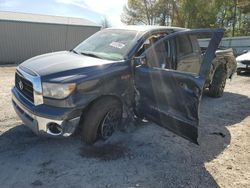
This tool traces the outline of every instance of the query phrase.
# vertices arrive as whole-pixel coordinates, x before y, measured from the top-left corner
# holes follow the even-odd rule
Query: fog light
[[[60,135],[62,132],[62,127],[58,124],[53,122],[51,123],[50,123],[47,125],[48,133],[52,135]]]

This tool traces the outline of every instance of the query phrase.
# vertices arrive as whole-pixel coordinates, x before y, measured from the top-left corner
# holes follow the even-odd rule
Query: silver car
[[[248,52],[241,55],[236,58],[237,64],[237,72],[238,76],[242,71],[250,71],[250,51],[248,51]]]

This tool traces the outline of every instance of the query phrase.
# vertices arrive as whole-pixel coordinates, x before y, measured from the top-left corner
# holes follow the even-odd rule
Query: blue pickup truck
[[[81,131],[83,141],[88,144],[93,144],[96,140],[109,138],[115,130],[122,126],[123,119],[129,116],[149,120],[197,144],[199,117],[199,106],[203,91],[207,89],[210,96],[217,97],[222,96],[226,81],[226,78],[230,78],[236,69],[236,63],[232,50],[216,51],[223,35],[223,29],[197,29],[193,30],[182,28],[154,26],[127,26],[123,28],[110,28],[99,31],[81,43],[75,48],[69,51],[50,53],[34,57],[22,63],[16,68],[15,85],[12,89],[12,100],[15,111],[25,124],[37,134],[55,137],[70,136],[77,130]],[[211,41],[206,49],[201,49],[198,43],[197,35],[210,33]]]

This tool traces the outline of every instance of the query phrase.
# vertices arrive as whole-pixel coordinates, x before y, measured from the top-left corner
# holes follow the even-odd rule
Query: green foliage
[[[161,25],[166,25],[166,22],[170,21],[169,20],[169,15],[170,9],[169,4],[170,6],[170,0],[128,0],[127,6],[124,6],[124,11],[121,17],[121,21],[124,23],[129,24],[141,24],[152,25],[156,24]]]
[[[221,1],[212,0],[208,1],[200,0],[184,0],[180,1],[176,1],[176,10],[173,10],[177,12],[180,18],[181,19],[175,19],[174,17],[174,24],[183,27],[193,28],[216,27],[216,20],[217,14],[222,3]]]
[[[250,0],[225,0],[221,1],[215,0],[211,0],[207,1],[203,0],[128,0],[127,4],[124,8],[124,11],[121,17],[121,22],[128,24],[135,24],[158,25],[170,25],[191,28],[215,28],[220,27],[226,29],[226,35],[229,36],[246,35],[250,35]]]

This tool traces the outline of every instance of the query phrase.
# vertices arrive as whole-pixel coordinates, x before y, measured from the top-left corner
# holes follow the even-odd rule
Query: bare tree
[[[102,28],[106,28],[111,27],[111,25],[109,21],[105,15],[101,21]]]

